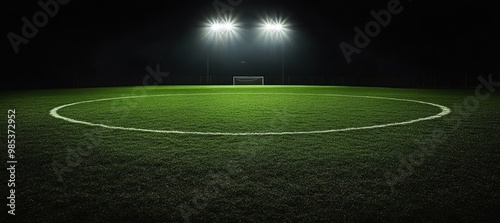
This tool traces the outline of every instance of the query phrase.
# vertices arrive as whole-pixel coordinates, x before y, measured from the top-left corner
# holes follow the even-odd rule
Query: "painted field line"
[[[418,122],[437,119],[449,114],[452,111],[448,107],[441,105],[417,100],[393,98],[384,97],[368,96],[343,95],[339,94],[324,94],[290,93],[200,93],[194,94],[166,94],[158,95],[132,96],[98,99],[94,100],[83,101],[67,104],[54,108],[50,111],[50,115],[56,118],[73,123],[118,130],[134,131],[143,132],[169,134],[211,135],[214,136],[255,136],[278,135],[320,134],[361,130],[365,130],[412,124]],[[154,97],[181,96],[205,96],[207,95],[295,95],[318,96],[343,97],[362,98],[382,100],[387,100],[407,102],[417,103],[437,107],[441,109],[440,113],[434,115],[407,121],[367,126],[325,130],[309,131],[274,132],[245,132],[241,133],[221,132],[206,132],[188,131],[166,130],[160,130],[135,128],[107,125],[77,120],[59,115],[58,112],[61,109],[77,105],[98,102],[115,100],[139,98]]]

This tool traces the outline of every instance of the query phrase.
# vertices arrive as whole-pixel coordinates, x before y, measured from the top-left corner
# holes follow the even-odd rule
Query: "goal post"
[[[264,76],[233,76],[233,85],[264,85]]]

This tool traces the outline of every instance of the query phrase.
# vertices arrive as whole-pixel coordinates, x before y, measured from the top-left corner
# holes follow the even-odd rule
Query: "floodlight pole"
[[[282,85],[285,85],[285,78],[284,65],[285,67],[284,62],[284,53],[285,55],[284,51],[284,47],[282,45]]]
[[[209,81],[210,77],[209,75],[210,67],[209,61],[210,63],[209,58],[209,54],[207,54],[207,85],[209,85]]]

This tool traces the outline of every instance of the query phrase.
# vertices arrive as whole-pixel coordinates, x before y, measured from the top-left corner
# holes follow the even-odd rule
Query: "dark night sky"
[[[88,85],[103,86],[136,84],[144,75],[146,66],[160,64],[163,71],[167,71],[176,76],[206,74],[205,62],[208,49],[200,40],[204,20],[216,14],[211,0],[171,1],[156,1],[144,0],[137,2],[115,1],[74,0],[60,7],[59,11],[28,43],[19,45],[19,53],[15,54],[7,36],[10,31],[21,35],[22,17],[33,18],[33,14],[41,9],[35,1],[9,1],[2,4],[3,31],[2,51],[5,69],[11,77],[2,83],[2,87],[13,86],[52,87],[71,87],[77,78]],[[402,0],[403,12],[393,16],[390,24],[358,55],[354,55],[352,64],[347,63],[339,47],[342,41],[353,44],[355,26],[364,27],[367,22],[374,20],[370,14],[371,10],[379,11],[387,8],[388,0],[376,1],[279,1],[245,0],[233,10],[245,30],[249,30],[258,21],[258,17],[267,14],[277,13],[289,18],[292,39],[286,46],[287,75],[324,75],[347,76],[354,70],[367,70],[374,75],[401,75],[407,73],[438,72],[442,73],[485,72],[499,72],[499,52],[498,30],[500,19],[493,1],[458,1],[441,2],[417,0]],[[231,48],[217,51],[213,56],[213,75],[233,75],[237,72],[253,74],[280,75],[278,54],[257,44],[250,32],[245,32],[241,41]],[[249,68],[235,68],[232,63],[236,64],[241,60],[247,60]]]

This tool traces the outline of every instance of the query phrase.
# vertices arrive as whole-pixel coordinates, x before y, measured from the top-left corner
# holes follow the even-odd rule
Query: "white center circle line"
[[[155,95],[133,96],[100,99],[83,101],[62,105],[51,110],[50,115],[56,118],[73,123],[118,130],[145,132],[155,133],[174,134],[206,135],[219,136],[249,136],[284,135],[315,134],[341,132],[372,129],[411,124],[418,122],[437,119],[447,115],[451,112],[451,109],[445,106],[428,102],[408,99],[391,98],[387,97],[367,96],[346,95],[336,94],[319,94],[297,93],[196,93],[192,94],[167,94]],[[441,109],[440,113],[434,115],[407,121],[367,126],[325,130],[309,131],[276,132],[244,132],[240,133],[222,132],[206,132],[188,131],[166,130],[143,129],[108,125],[88,122],[65,117],[58,114],[58,110],[77,105],[98,102],[115,100],[154,97],[179,96],[204,96],[206,95],[295,95],[318,96],[344,97],[361,98],[398,101],[417,103],[437,107]]]

